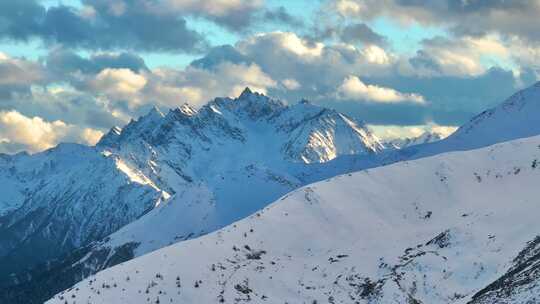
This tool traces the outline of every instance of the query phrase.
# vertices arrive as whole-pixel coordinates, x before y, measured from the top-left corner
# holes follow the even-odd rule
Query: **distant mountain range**
[[[442,134],[437,132],[431,131],[427,131],[416,137],[401,138],[393,139],[382,143],[388,148],[391,149],[402,149],[417,145],[435,142],[443,139],[446,137]]]
[[[407,195],[421,197],[428,192],[432,200],[420,202],[403,202],[403,208],[423,204],[420,213],[435,212],[429,204],[453,198],[439,197],[448,186],[448,193],[465,202],[466,184],[444,185],[445,159],[424,161],[430,164],[419,171],[394,176],[408,181],[359,177],[389,168],[374,169],[328,181],[336,176],[406,160],[411,160],[448,152],[475,149],[540,133],[540,84],[515,94],[499,107],[480,114],[449,137],[435,142],[416,145],[410,143],[399,149],[388,149],[361,123],[333,110],[322,108],[305,101],[289,106],[280,101],[246,90],[236,99],[218,98],[197,110],[186,105],[163,114],[157,109],[122,128],[115,127],[94,147],[64,144],[40,154],[1,155],[0,160],[0,180],[4,180],[6,196],[0,198],[0,303],[41,303],[52,295],[97,272],[134,258],[133,263],[103,272],[115,278],[106,282],[87,281],[78,285],[78,291],[55,297],[56,301],[92,296],[92,303],[111,303],[108,297],[115,295],[111,284],[121,285],[118,274],[130,270],[142,271],[136,288],[150,279],[150,268],[162,269],[181,263],[193,263],[191,269],[205,274],[208,286],[172,297],[172,289],[160,289],[171,297],[160,296],[160,301],[187,301],[199,293],[217,300],[256,298],[251,284],[215,284],[234,272],[201,269],[209,253],[216,261],[214,267],[236,269],[250,281],[273,285],[272,281],[253,278],[254,273],[242,265],[269,267],[254,262],[273,249],[295,241],[301,249],[319,239],[316,262],[321,263],[323,249],[335,253],[338,265],[343,255],[367,254],[371,257],[384,253],[371,248],[359,251],[351,244],[388,236],[352,221],[377,211],[376,202],[390,201],[391,195]],[[288,193],[306,185],[325,180],[318,185],[328,185],[331,194],[303,189],[295,192],[301,207],[283,202],[273,203],[271,215],[257,231],[242,231],[241,238],[256,236],[260,243],[238,244],[235,225],[255,225],[258,212]],[[297,262],[300,257],[310,259],[309,253],[294,250],[279,253],[279,259],[290,261],[280,266],[288,271],[275,272],[277,285],[264,291],[287,298],[290,292],[280,288],[307,271]],[[331,274],[353,277],[351,284],[362,295],[361,286],[378,289],[390,285],[372,272],[358,272],[359,265],[347,264],[348,273],[332,268]],[[456,174],[469,175],[475,167],[469,157],[481,159],[492,155],[489,149],[462,153],[464,161],[451,165]],[[156,301],[154,294],[122,285],[115,293],[130,303]],[[526,146],[527,153],[519,160],[520,173],[535,155],[532,142],[507,143],[497,158],[505,162],[514,145]],[[380,222],[371,223],[375,227],[402,229],[397,223],[415,226],[405,218],[397,222],[385,217],[387,205],[381,205]],[[399,242],[388,240],[396,250],[426,238],[437,231],[416,227],[423,233]],[[434,175],[438,183],[424,192],[413,182],[416,176]],[[308,275],[302,286],[307,290],[326,290],[329,277],[308,283]],[[232,257],[237,266],[223,264],[222,246],[237,246]],[[478,168],[492,173],[507,170],[506,163],[489,162]],[[190,275],[180,285],[203,285],[205,280]],[[449,229],[458,224],[449,218],[432,227]],[[463,299],[488,283],[487,278],[469,289]],[[309,203],[311,195],[325,197],[323,206]],[[178,242],[182,243],[141,258],[136,257]],[[405,296],[413,291],[396,291],[395,285],[388,295]],[[515,238],[513,251],[522,248],[524,238]],[[402,210],[388,216],[409,216],[411,211]],[[518,176],[534,181],[534,171]],[[236,257],[254,255],[255,259],[235,261]],[[420,279],[416,281],[406,288],[419,288]],[[423,296],[410,299],[434,299],[435,295]],[[262,302],[271,295],[257,293]],[[188,240],[219,230],[199,240]],[[398,251],[388,251],[384,256],[393,257]],[[294,229],[290,221],[300,215]],[[347,294],[333,296],[335,303]],[[346,237],[340,229],[348,230],[352,237]],[[393,166],[407,169],[407,162]],[[280,265],[272,252],[273,265]],[[478,195],[484,195],[485,188],[478,189]],[[356,296],[359,301],[373,298]],[[481,240],[475,235],[472,244]],[[374,194],[373,189],[385,189]],[[112,288],[104,293],[105,285]]]

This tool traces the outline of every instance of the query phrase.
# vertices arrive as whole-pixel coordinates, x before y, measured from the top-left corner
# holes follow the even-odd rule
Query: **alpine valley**
[[[537,218],[540,172],[540,83],[515,94],[499,106],[479,114],[446,139],[421,144],[387,148],[362,122],[304,100],[292,106],[247,89],[237,98],[217,98],[198,110],[186,105],[163,114],[157,108],[122,128],[115,127],[93,147],[65,143],[39,154],[1,155],[0,176],[3,194],[0,198],[0,278],[2,303],[86,303],[533,303],[540,301],[539,227]]]

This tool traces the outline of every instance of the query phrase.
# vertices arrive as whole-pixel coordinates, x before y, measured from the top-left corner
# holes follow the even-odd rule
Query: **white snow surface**
[[[30,243],[35,239],[42,240],[47,239],[51,240],[51,252],[60,247],[65,247],[70,250],[75,246],[81,246],[93,241],[97,235],[103,237],[116,230],[142,214],[165,196],[156,187],[140,179],[135,171],[125,169],[120,159],[100,154],[95,148],[74,144],[61,144],[55,148],[34,155],[18,154],[13,156],[3,155],[0,161],[0,181],[2,195],[0,195],[0,230],[2,234],[0,245],[0,255],[7,254],[17,248],[17,243]]]
[[[279,101],[246,89],[237,99],[218,98],[197,111],[186,105],[165,114],[156,109],[122,129],[114,128],[97,144],[106,154],[119,160],[119,168],[136,182],[149,185],[171,196],[150,212],[110,236],[100,247],[115,248],[127,243],[138,243],[135,254],[137,256],[173,243],[213,231],[247,216],[264,207],[281,196],[311,181],[347,172],[348,165],[324,165],[329,161],[341,156],[357,156],[370,157],[381,152],[384,148],[377,138],[363,125],[335,111],[316,106],[305,102],[290,106]]]
[[[167,247],[103,271],[81,282],[51,299],[47,303],[118,303],[429,303],[466,303],[472,295],[505,273],[514,256],[539,232],[538,209],[540,168],[535,165],[540,158],[540,137],[530,137],[471,151],[447,153],[336,177],[301,188],[248,217],[213,233]]]
[[[452,134],[443,140],[421,145],[415,145],[398,151],[401,155],[400,159],[411,159],[434,155],[442,152],[475,149],[498,143],[520,138],[526,138],[540,134],[540,82],[537,83],[525,89],[519,91],[494,108],[489,109],[479,114],[462,126]],[[396,155],[391,156],[395,159]]]

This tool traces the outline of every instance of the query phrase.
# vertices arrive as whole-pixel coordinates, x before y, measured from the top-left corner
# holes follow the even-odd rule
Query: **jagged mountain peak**
[[[240,99],[248,98],[253,95],[254,95],[253,91],[248,87],[247,86],[239,96]]]
[[[161,111],[157,106],[152,106],[147,115],[144,116],[147,117],[163,117],[164,115]]]
[[[192,116],[196,114],[197,112],[198,111],[187,103],[184,103],[180,108],[179,106],[179,111],[183,114],[187,116]]]
[[[274,99],[246,88],[238,98],[217,98],[202,107],[198,111],[186,104],[163,115],[157,108],[153,108],[149,113],[130,123],[122,130],[112,130],[100,141],[99,146],[118,148],[123,145],[133,145],[140,146],[141,141],[153,147],[162,146],[181,146],[185,157],[191,157],[194,150],[202,149],[206,155],[213,146],[216,150],[221,145],[230,145],[237,148],[250,142],[256,146],[260,146],[260,142],[267,142],[267,149],[272,149],[272,153],[293,162],[318,163],[329,161],[341,155],[370,154],[383,150],[383,146],[364,124],[334,110],[304,101],[290,106],[278,99]]]
[[[283,101],[269,97],[262,93],[254,92],[247,87],[237,98],[217,98],[204,107],[211,109],[220,113],[226,111],[236,116],[243,116],[253,120],[257,120],[277,114],[287,108],[287,106]]]
[[[117,126],[113,126],[106,134],[104,134],[97,144],[97,146],[108,146],[115,145],[118,141],[120,137],[123,129]]]
[[[161,112],[161,111],[158,107],[154,106],[148,111],[148,113],[147,114],[140,117],[137,121],[137,125],[142,128],[155,126],[157,124],[165,117],[165,114]]]

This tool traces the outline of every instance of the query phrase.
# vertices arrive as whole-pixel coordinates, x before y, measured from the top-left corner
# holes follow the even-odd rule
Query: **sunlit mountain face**
[[[250,0],[27,0],[0,2],[0,303],[199,303],[260,303],[538,303],[536,206],[534,202],[539,128],[540,1],[480,1],[324,0],[316,1]]]

